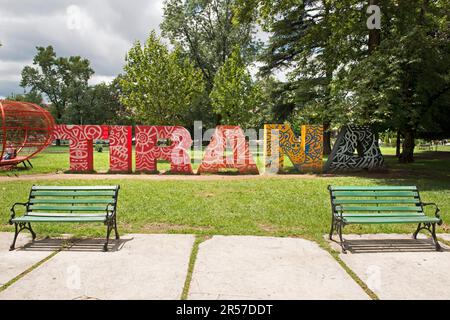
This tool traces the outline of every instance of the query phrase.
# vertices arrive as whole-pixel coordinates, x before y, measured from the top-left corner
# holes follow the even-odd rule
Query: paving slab
[[[340,254],[341,258],[349,268],[357,274],[380,299],[406,299],[410,300],[421,299],[450,299],[450,279],[449,275],[450,265],[450,249],[444,245],[442,252],[436,252],[430,239],[424,238],[417,240],[412,240],[410,235],[383,235],[377,234],[375,235],[344,235],[350,246],[354,245],[354,249],[345,254]]]
[[[368,295],[360,287],[340,266],[330,254],[322,249],[315,243],[304,239],[245,236],[216,236],[200,244],[189,293],[189,299],[369,299]]]
[[[49,299],[53,300],[64,299],[180,299],[188,269],[190,256],[195,238],[193,235],[151,235],[133,234],[124,236],[118,241],[113,241],[109,252],[101,252],[103,240],[87,239],[78,242],[68,249],[60,252],[46,262],[0,293],[0,299]]]
[[[450,234],[438,234],[438,236],[437,234],[438,238],[442,238],[443,240],[450,241]]]
[[[31,242],[31,237],[25,234],[19,234],[16,244],[16,250],[12,251],[9,251],[10,246],[14,236],[14,233],[0,232],[0,287],[19,275],[40,261],[44,259],[52,253],[52,251],[56,250],[58,247],[52,249],[39,251],[29,250],[31,251],[24,250],[23,246]]]

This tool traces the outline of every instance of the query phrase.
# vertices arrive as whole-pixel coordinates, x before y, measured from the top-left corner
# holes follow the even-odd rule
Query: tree
[[[274,68],[286,66],[292,68],[285,90],[293,90],[292,94],[287,95],[291,100],[286,106],[288,111],[311,118],[318,117],[325,122],[330,119],[337,124],[352,122],[373,125],[384,130],[400,131],[403,137],[403,146],[399,161],[404,162],[413,162],[414,136],[448,136],[448,114],[445,110],[449,103],[449,36],[448,27],[449,15],[445,0],[417,0],[407,1],[367,0],[318,1],[312,0],[297,1],[292,0],[253,0],[249,1],[239,0],[239,19],[252,18],[253,11],[257,10],[264,26],[273,32],[269,45],[263,56],[265,63],[263,70],[271,72]],[[379,5],[382,13],[382,28],[369,30],[366,25],[368,5]]]
[[[54,109],[54,116],[57,123],[61,123],[64,115],[71,103],[76,108],[81,101],[83,94],[88,86],[88,80],[94,72],[91,68],[89,61],[78,56],[64,57],[57,57],[52,45],[47,47],[37,47],[37,53],[33,60],[33,66],[27,66],[22,69],[22,79],[20,85],[25,88],[31,88],[31,91],[43,94],[46,99],[51,103]]]
[[[303,115],[303,119],[307,119],[311,122],[322,122],[324,126],[324,154],[329,154],[331,150],[330,135],[330,127],[334,115],[330,113],[331,105],[331,85],[334,70],[348,58],[350,51],[340,46],[338,37],[333,33],[337,24],[344,22],[348,19],[355,19],[355,15],[347,15],[347,11],[341,2],[309,0],[299,1],[281,0],[275,1],[263,0],[243,1],[238,2],[239,20],[253,19],[255,10],[259,16],[262,26],[272,34],[267,45],[260,58],[264,64],[260,71],[266,75],[278,69],[286,68],[290,69],[287,84],[279,86],[273,94],[282,99],[283,103],[275,105],[276,118],[285,120]],[[350,2],[346,0],[342,2]]]
[[[362,59],[340,70],[335,81],[334,92],[337,109],[351,121],[373,124],[384,129],[399,131],[403,138],[402,151],[399,155],[399,161],[405,163],[414,161],[415,138],[419,136],[439,136],[444,137],[450,135],[448,127],[450,117],[447,111],[450,100],[450,49],[448,21],[442,19],[446,12],[445,1],[414,0],[395,4],[386,1],[380,3],[387,27],[382,28],[379,45]]]
[[[32,91],[22,94],[13,94],[7,97],[7,100],[18,101],[28,102],[33,103],[38,105],[42,105],[43,103],[43,98],[41,94],[36,92],[37,91]]]
[[[183,54],[190,58],[201,71],[205,82],[205,92],[195,114],[201,115],[213,125],[220,123],[222,115],[213,112],[209,95],[214,85],[215,75],[230,55],[236,45],[240,45],[242,58],[247,66],[254,61],[261,46],[260,42],[254,38],[255,28],[253,19],[243,22],[236,21],[235,8],[237,0],[165,0],[164,5],[164,19],[161,27],[163,36],[169,38],[172,44],[180,47]]]
[[[217,72],[214,81],[214,85],[210,95],[212,103],[213,109],[216,113],[222,115],[221,124],[232,124],[241,126],[245,128],[249,125],[253,115],[258,112],[260,104],[259,100],[260,94],[257,86],[255,86],[242,58],[239,47],[235,48],[224,64]]]
[[[178,47],[171,53],[161,41],[153,30],[143,47],[138,40],[128,53],[123,74],[120,79],[121,93],[120,101],[125,105],[135,120],[141,123],[147,123],[163,125],[185,125],[188,111],[198,97],[202,95],[204,89],[204,85],[201,73],[188,59],[182,56]]]
[[[63,120],[65,123],[80,124],[125,124],[129,122],[124,116],[123,111],[123,107],[116,92],[116,84],[114,81],[110,84],[102,83],[92,86],[87,87],[83,93],[82,99],[78,101],[77,106],[68,108],[64,115]]]
[[[187,53],[196,66],[201,69],[208,88],[212,89],[215,75],[219,68],[223,65],[235,46],[239,45],[246,64],[253,61],[259,47],[259,43],[253,39],[254,27],[251,21],[240,23],[235,22],[234,6],[236,1],[232,0],[166,0],[164,4],[164,20],[161,27],[164,36],[168,37],[174,45],[180,45],[183,51]]]

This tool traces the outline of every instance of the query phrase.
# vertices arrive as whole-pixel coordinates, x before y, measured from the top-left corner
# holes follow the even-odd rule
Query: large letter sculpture
[[[240,174],[258,174],[259,172],[257,167],[250,152],[248,143],[242,130],[239,126],[217,126],[210,143],[206,149],[205,154],[197,173],[216,173],[223,169],[237,169]],[[226,155],[227,147],[227,141],[231,147],[232,155]]]
[[[54,135],[54,139],[70,140],[70,170],[77,172],[90,172],[94,170],[93,163],[93,139],[102,139],[103,135],[102,126],[96,125],[56,125],[53,135]]]
[[[297,170],[302,171],[320,172],[322,170],[323,148],[323,126],[319,125],[303,125],[301,128],[301,137],[297,138],[294,133],[289,124],[266,124],[264,127],[264,137],[265,167],[267,172],[276,173],[284,166],[284,155],[287,155]]]
[[[108,126],[108,136],[110,148],[110,172],[117,173],[132,173],[132,126]]]
[[[157,160],[166,160],[170,162],[171,166],[170,172],[189,174],[193,174],[192,170],[189,152],[192,142],[190,134],[184,127],[178,126],[138,126],[135,128],[136,150],[136,171],[143,172],[157,172]],[[158,141],[163,139],[170,142],[170,146],[158,146]]]
[[[384,168],[384,159],[379,148],[378,143],[374,134],[368,126],[362,126],[350,125],[342,128],[334,145],[332,151],[324,168],[324,171],[328,172],[343,171],[359,169],[367,169],[371,170]]]

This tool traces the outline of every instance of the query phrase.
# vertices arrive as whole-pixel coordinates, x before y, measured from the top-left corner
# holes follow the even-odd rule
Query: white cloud
[[[93,75],[89,81],[89,84],[92,85],[96,85],[101,83],[105,83],[109,84],[114,80],[115,76],[109,76]]]
[[[115,0],[48,0],[44,1],[28,0],[0,0],[0,41],[2,45],[0,49],[0,96],[6,96],[14,92],[23,92],[19,85],[21,69],[25,66],[31,64],[32,59],[36,53],[36,46],[53,46],[58,56],[79,56],[89,59],[92,67],[96,73],[90,82],[94,84],[102,82],[109,82],[122,71],[125,55],[136,40],[145,41],[149,32],[153,29],[160,33],[159,25],[163,18],[163,0],[135,0],[131,1]],[[255,37],[267,42],[269,34],[258,28],[255,33]],[[278,72],[277,77],[281,79],[285,79],[283,72]],[[250,68],[251,74],[256,74],[256,67]]]
[[[0,95],[6,96],[14,92],[23,92],[19,86],[21,70],[25,65],[29,65],[36,52],[36,46],[53,46],[58,56],[66,56],[77,55],[90,60],[91,66],[96,73],[90,83],[109,82],[122,70],[126,53],[136,40],[145,40],[150,30],[155,29],[158,33],[163,14],[163,1],[134,0],[130,2],[119,0],[98,0],[94,1],[82,0],[48,0],[44,1],[28,0],[0,0],[0,41],[2,45],[0,49]]]

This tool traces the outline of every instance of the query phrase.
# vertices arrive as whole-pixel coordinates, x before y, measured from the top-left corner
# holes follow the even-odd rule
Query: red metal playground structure
[[[48,111],[32,103],[4,100],[0,100],[1,129],[0,134],[0,167],[15,166],[22,163],[26,166],[31,165],[30,158],[51,144],[53,132],[55,124],[53,118]]]

